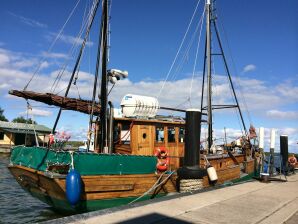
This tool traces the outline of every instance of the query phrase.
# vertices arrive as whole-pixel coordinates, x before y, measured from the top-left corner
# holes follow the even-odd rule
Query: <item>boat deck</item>
[[[48,223],[144,223],[211,223],[288,223],[298,223],[298,174],[287,177],[288,182],[280,182],[262,183],[257,181],[253,181],[218,189],[195,194],[186,194],[170,196],[166,199],[160,199],[150,203],[140,203],[126,206],[67,217],[47,222]]]

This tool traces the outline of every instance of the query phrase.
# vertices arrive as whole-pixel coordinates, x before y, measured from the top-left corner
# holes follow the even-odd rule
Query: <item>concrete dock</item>
[[[298,223],[298,174],[287,177],[287,182],[272,181],[269,183],[263,183],[256,181],[248,182],[205,192],[193,194],[174,196],[167,199],[153,201],[153,203],[141,203],[93,212],[72,216],[50,221],[54,223],[86,223],[90,224],[97,223],[143,223],[201,223],[205,224],[226,223],[256,223],[267,224],[284,223],[291,224]]]

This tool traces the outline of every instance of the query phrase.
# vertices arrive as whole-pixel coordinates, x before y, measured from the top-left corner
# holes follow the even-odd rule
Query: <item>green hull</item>
[[[47,196],[39,193],[33,192],[29,192],[32,196],[48,204],[59,213],[71,214],[87,212],[99,210],[109,208],[115,207],[128,204],[138,198],[138,197],[115,198],[108,199],[94,200],[82,201],[75,206],[71,206],[67,200],[62,200]],[[151,199],[151,195],[147,195],[137,200],[138,202],[142,201],[149,200]],[[164,196],[165,196],[164,192],[163,194],[159,194],[154,197],[156,198]]]

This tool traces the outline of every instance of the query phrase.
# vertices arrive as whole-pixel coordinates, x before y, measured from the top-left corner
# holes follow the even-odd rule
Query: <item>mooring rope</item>
[[[131,204],[137,201],[143,197],[147,195],[152,191],[156,189],[166,182],[173,174],[176,171],[172,171],[162,182],[158,184],[158,183],[162,178],[165,173],[162,174],[151,188],[139,197],[135,199],[129,203],[127,204]]]

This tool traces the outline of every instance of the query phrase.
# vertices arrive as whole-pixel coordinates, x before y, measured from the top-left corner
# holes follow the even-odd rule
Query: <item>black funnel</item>
[[[207,175],[206,170],[200,168],[200,146],[201,124],[201,114],[200,110],[196,109],[188,109],[186,112],[185,138],[185,142],[184,157],[183,166],[177,170],[178,175],[180,179],[197,179],[202,178]]]
[[[286,135],[281,135],[280,138],[280,154],[282,158],[282,170],[286,173],[284,173],[285,175],[288,171],[288,136]]]
[[[186,111],[186,117],[185,138],[185,145],[184,162],[184,166],[199,166],[200,158],[200,145],[201,125],[201,113],[199,110],[195,109],[190,109]]]

